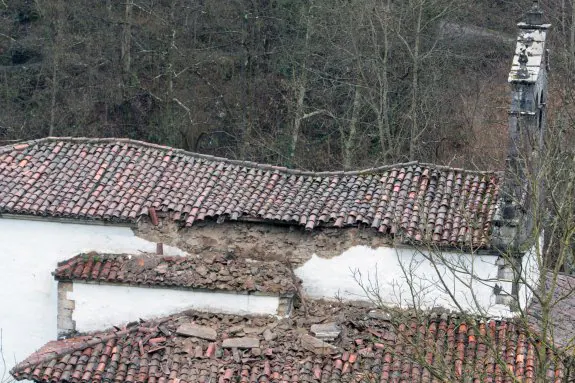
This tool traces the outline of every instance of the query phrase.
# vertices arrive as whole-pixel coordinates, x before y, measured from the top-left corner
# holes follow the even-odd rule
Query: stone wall
[[[325,228],[318,228],[311,232],[298,227],[242,222],[224,222],[219,224],[213,221],[199,222],[194,224],[193,228],[180,228],[174,223],[168,220],[162,220],[157,227],[148,222],[141,222],[135,231],[137,236],[155,242],[164,243],[178,248],[191,254],[198,254],[216,252],[223,253],[233,256],[261,260],[277,260],[291,263],[295,268],[310,260],[313,254],[323,258],[331,258],[340,255],[352,247],[361,245],[375,248],[392,245],[390,238],[381,235],[371,228],[349,228],[345,229]]]
[[[68,293],[73,293],[73,282],[59,282],[57,292],[58,305],[57,318],[57,329],[58,339],[62,339],[70,336],[74,334],[76,330],[76,325],[73,319],[73,314],[75,307],[75,302],[68,297]]]
[[[348,228],[344,229],[320,228],[310,232],[295,227],[241,222],[201,222],[188,229],[180,228],[166,220],[155,226],[143,221],[136,230],[136,234],[147,240],[171,245],[189,253],[207,255],[214,252],[233,257],[263,260],[277,260],[291,264],[294,273],[302,282],[302,290],[299,294],[311,299],[377,300],[387,305],[408,307],[413,304],[411,293],[415,291],[418,304],[423,308],[439,307],[457,310],[460,305],[470,312],[488,312],[496,316],[510,316],[508,301],[497,302],[498,295],[512,295],[514,283],[506,277],[498,281],[498,253],[469,253],[438,251],[431,249],[402,246],[394,246],[389,237],[385,237],[370,228]],[[443,286],[437,273],[448,284]],[[377,297],[371,291],[377,286]],[[364,285],[370,281],[375,285]]]

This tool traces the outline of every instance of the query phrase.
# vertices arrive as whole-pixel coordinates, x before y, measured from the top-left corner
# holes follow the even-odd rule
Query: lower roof
[[[93,252],[80,255],[59,263],[54,273],[55,280],[90,282],[143,286],[217,290],[223,291],[287,295],[294,294],[297,290],[296,283],[300,283],[292,275],[291,270],[279,261],[264,261],[250,260],[206,252],[201,255],[181,256],[138,255],[120,254],[103,254]]]
[[[539,371],[537,344],[524,329],[513,322],[495,320],[481,322],[445,315],[408,316],[399,321],[391,320],[383,312],[341,304],[314,304],[309,304],[309,316],[299,312],[292,318],[250,317],[189,312],[157,320],[133,324],[120,328],[49,343],[15,367],[11,372],[17,380],[28,379],[44,383],[85,382],[181,383],[196,382],[353,382],[508,381],[533,382],[536,376],[546,376],[545,381],[554,381],[563,378],[566,370],[559,358],[550,353],[545,371]]]
[[[0,213],[16,214],[118,222],[135,222],[142,216],[158,212],[187,227],[203,219],[233,220],[244,219],[301,226],[311,230],[319,226],[343,227],[365,225],[387,235],[393,235],[406,242],[421,242],[453,247],[485,248],[490,246],[492,221],[497,206],[501,173],[472,171],[415,162],[349,172],[308,172],[244,161],[236,161],[193,153],[173,148],[124,139],[46,138],[0,147]]]

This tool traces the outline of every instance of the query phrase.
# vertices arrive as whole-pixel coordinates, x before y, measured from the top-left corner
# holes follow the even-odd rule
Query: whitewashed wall
[[[429,261],[430,254],[425,255],[412,249],[382,247],[375,249],[363,246],[355,246],[336,257],[330,259],[320,258],[316,256],[294,271],[303,281],[304,289],[311,297],[328,299],[338,297],[346,299],[368,300],[368,296],[378,296],[384,304],[411,307],[431,308],[439,306],[459,311],[458,307],[448,293],[452,293],[458,303],[463,309],[472,313],[486,312],[493,316],[510,316],[509,308],[505,305],[496,304],[496,299],[493,290],[497,282],[505,291],[511,292],[511,283],[498,281],[497,255],[474,255],[458,253],[449,253],[433,254],[435,261]],[[369,294],[360,286],[359,281],[369,290]]]
[[[58,262],[87,251],[122,253],[155,252],[155,244],[135,236],[130,228],[9,219],[0,219],[0,327],[3,333],[3,348],[9,368],[47,342],[57,338],[57,288],[51,274]],[[365,292],[354,278],[354,271],[358,271],[356,278],[376,289],[384,303],[427,307],[440,306],[458,310],[445,291],[449,288],[464,309],[474,312],[478,304],[492,316],[509,316],[508,306],[495,304],[494,285],[498,283],[507,291],[511,291],[511,284],[497,281],[497,256],[453,253],[442,254],[442,260],[432,263],[426,257],[412,249],[372,248],[356,245],[337,257],[326,259],[314,256],[294,272],[302,279],[306,293],[313,298],[367,299]],[[112,286],[76,284],[71,297],[76,300],[78,309],[75,314],[81,330],[94,330],[142,317],[159,316],[191,307],[185,303],[191,296],[182,291],[165,292],[159,289],[124,288],[121,293]],[[272,299],[255,303],[245,295],[246,301],[241,301],[240,296],[234,295],[234,305],[251,311],[277,309],[277,300]],[[108,311],[102,305],[108,302],[125,308],[113,316],[96,315],[96,301],[99,310]],[[219,306],[216,310],[225,311],[232,297],[215,297]],[[180,255],[180,250],[165,246],[165,254]],[[205,298],[206,310],[213,309],[211,298]],[[414,295],[410,291],[407,279],[413,279]],[[167,305],[160,307],[154,302],[167,301]],[[455,273],[451,271],[454,265],[462,269]],[[536,272],[533,267],[524,267],[532,274]],[[134,307],[148,307],[147,311],[139,311]],[[450,263],[450,267],[441,266],[442,261]],[[474,295],[469,289],[465,284],[471,284]],[[440,281],[439,274],[443,277],[445,285]]]
[[[79,283],[75,282],[73,286],[73,292],[69,292],[67,298],[75,301],[75,308],[72,317],[76,324],[76,330],[82,332],[99,330],[127,322],[136,321],[140,318],[160,317],[180,312],[189,309],[212,312],[236,314],[251,314],[274,315],[278,312],[279,297],[256,295],[181,290],[158,288],[149,288]]]
[[[57,262],[65,260],[81,252],[96,251],[100,252],[121,253],[155,252],[157,245],[135,236],[130,228],[120,227],[60,223],[0,218],[0,329],[2,329],[4,355],[9,370],[16,362],[20,361],[41,346],[57,337],[57,293],[56,284],[51,273],[56,269]],[[164,252],[168,255],[180,255],[180,250],[164,246]]]

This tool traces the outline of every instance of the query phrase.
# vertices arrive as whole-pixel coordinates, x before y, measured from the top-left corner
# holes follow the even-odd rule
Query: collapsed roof
[[[91,253],[81,254],[60,263],[54,273],[55,279],[59,281],[74,281],[121,284],[126,285],[205,289],[209,290],[257,292],[265,294],[294,294],[297,290],[291,275],[291,270],[279,261],[261,261],[237,258],[230,259],[222,255],[211,255],[207,253],[197,256],[169,256],[147,255],[108,254]]]
[[[395,236],[405,242],[424,242],[447,246],[485,248],[490,246],[492,222],[497,206],[501,177],[500,173],[471,171],[414,162],[348,172],[309,172],[191,153],[178,149],[122,139],[46,138],[38,140],[0,147],[0,213],[133,223],[153,210],[185,226],[210,218],[221,220],[245,220],[298,225],[310,230],[320,226],[344,227],[362,225],[369,226],[384,234]]]
[[[274,381],[291,382],[410,381],[530,381],[540,373],[535,343],[528,333],[512,321],[496,321],[478,322],[447,314],[406,317],[398,321],[390,321],[385,313],[365,307],[314,302],[307,317],[297,312],[293,318],[252,317],[190,312],[148,322],[136,323],[107,331],[49,343],[14,368],[11,373],[17,380],[28,379],[44,383],[85,382],[181,383],[194,382],[265,382]],[[563,378],[566,370],[559,358],[550,357],[544,375],[551,380]]]

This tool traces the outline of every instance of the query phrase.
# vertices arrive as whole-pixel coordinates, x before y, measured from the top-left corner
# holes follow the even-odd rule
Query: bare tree
[[[521,373],[508,369],[502,349],[489,349],[492,345],[501,344],[502,340],[492,338],[497,335],[489,330],[488,322],[502,306],[508,307],[510,331],[526,334],[526,342],[536,367],[533,373],[533,382],[546,382],[552,378],[559,382],[572,382],[575,365],[571,356],[575,348],[575,333],[566,333],[561,324],[565,302],[575,300],[575,282],[570,286],[560,282],[565,272],[572,272],[574,256],[573,245],[575,238],[575,152],[566,149],[564,143],[574,126],[558,126],[555,122],[550,125],[545,147],[535,153],[520,151],[520,162],[525,164],[520,174],[506,173],[507,180],[518,178],[522,191],[511,204],[521,207],[522,215],[514,222],[515,234],[508,246],[490,257],[497,260],[501,273],[496,276],[484,274],[479,270],[484,259],[474,246],[447,250],[430,243],[415,247],[416,256],[412,258],[396,257],[403,274],[393,285],[394,299],[381,294],[387,286],[382,286],[377,274],[362,275],[356,271],[354,275],[367,297],[380,308],[391,313],[390,317],[399,334],[412,348],[413,361],[429,371],[431,375],[442,381],[464,378],[452,376],[452,366],[428,362],[424,341],[409,331],[409,323],[419,326],[427,321],[439,308],[450,315],[456,315],[459,321],[466,324],[477,340],[470,348],[482,344],[500,369],[503,376],[510,381],[523,381]],[[463,206],[457,213],[468,222],[474,222],[474,215]],[[549,376],[550,366],[564,365],[564,376]],[[476,366],[469,366],[468,377],[482,376]],[[423,273],[419,267],[424,261],[432,271]],[[492,291],[498,296],[495,300],[485,298]],[[472,226],[481,227],[482,222],[475,222]]]

